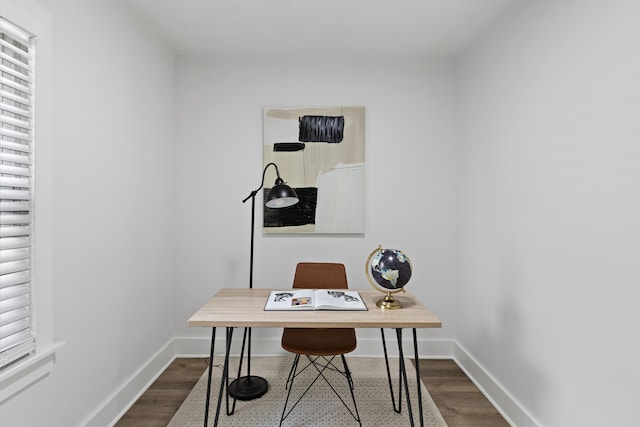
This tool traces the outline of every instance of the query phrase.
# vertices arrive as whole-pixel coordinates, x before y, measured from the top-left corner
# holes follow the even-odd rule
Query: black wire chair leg
[[[344,368],[344,372],[340,370],[332,363],[336,356],[333,356],[329,359],[323,356],[317,356],[315,357],[307,356],[310,362],[298,371],[300,354],[296,354],[290,374],[285,387],[288,387],[288,391],[280,422],[281,427],[283,422],[291,413],[318,380],[322,378],[327,384],[356,421],[362,426],[360,418],[357,408],[354,391],[353,380],[344,355],[341,355]],[[312,365],[318,371],[316,376],[301,394],[292,406],[288,409],[288,404],[293,386],[294,379],[303,372]],[[327,369],[331,371],[336,371],[345,377],[351,394],[354,409],[353,411],[340,395],[324,374]],[[320,358],[324,363],[318,362]]]
[[[316,365],[316,360],[320,358],[320,355],[314,359],[308,356],[310,362],[299,371],[297,371],[297,368],[300,356],[298,353],[294,362],[296,365],[291,381],[289,385],[289,389],[283,412],[283,416],[281,418],[281,422],[288,417],[295,408],[309,391],[316,382],[322,377],[322,373]],[[294,404],[286,411],[290,394],[293,387],[293,382],[296,377],[306,370],[310,366],[312,366],[319,372],[311,383],[307,387]],[[323,370],[327,368],[325,366]]]
[[[302,369],[298,370],[297,369],[300,360],[301,354],[296,354],[289,373],[287,380],[285,384],[285,390],[293,383],[293,379],[303,373],[308,368],[313,365],[313,359],[309,356],[305,356],[310,360]]]
[[[353,384],[347,367],[344,372],[336,368],[333,362],[336,356],[332,356],[330,360],[323,356],[318,356],[315,360],[322,358],[324,362],[322,369],[318,368],[318,364],[314,361],[313,366],[317,370],[318,374],[311,384],[300,399],[301,399],[311,387],[319,378],[323,379],[343,405],[347,409],[354,419],[360,423],[359,417],[357,414],[357,407],[355,407],[356,412],[354,415],[354,412],[344,400],[340,394],[326,377],[324,374],[325,370],[336,371],[346,378],[355,403],[353,392],[351,388]],[[341,355],[344,364],[346,364],[346,360],[343,355]]]
[[[347,364],[345,356],[341,354],[344,370],[349,387],[353,403],[355,413],[354,417],[361,427],[361,421],[357,407],[354,391],[354,386],[352,376]]]
[[[296,374],[296,372],[300,357],[300,354],[296,354],[286,383],[284,388],[288,388],[287,396],[285,402],[281,416],[279,425],[282,426],[282,423],[284,420],[290,413],[293,408],[288,412],[286,412],[287,410],[288,403]]]

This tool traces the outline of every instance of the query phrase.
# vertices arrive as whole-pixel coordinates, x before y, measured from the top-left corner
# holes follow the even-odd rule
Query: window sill
[[[4,370],[0,371],[0,404],[42,378],[46,376],[52,371],[55,359],[55,353],[62,348],[66,344],[63,342],[57,342],[45,349],[34,353],[23,360],[16,362],[15,366],[12,366]]]

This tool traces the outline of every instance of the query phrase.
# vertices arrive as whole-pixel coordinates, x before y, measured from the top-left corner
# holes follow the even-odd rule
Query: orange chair
[[[294,361],[286,382],[288,392],[281,418],[280,425],[292,411],[306,393],[319,378],[323,378],[328,384],[357,422],[361,425],[353,390],[353,381],[344,355],[354,350],[357,344],[356,340],[355,329],[351,328],[285,328],[282,337],[282,347],[286,350],[295,354]],[[318,289],[344,289],[348,288],[345,265],[337,263],[313,263],[305,262],[297,265],[293,284],[293,288]],[[312,366],[319,372],[316,377],[287,412],[287,408],[294,380],[299,373]],[[353,403],[353,411],[344,401],[323,374],[326,369],[341,373],[347,380]],[[298,365],[301,355],[307,356],[308,362],[302,369],[298,369]],[[333,364],[333,359],[339,355],[342,360],[342,370]]]

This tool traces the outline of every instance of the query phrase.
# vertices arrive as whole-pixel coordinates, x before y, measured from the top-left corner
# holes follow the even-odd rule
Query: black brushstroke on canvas
[[[292,206],[277,209],[264,207],[264,227],[275,227],[298,226],[310,224],[315,224],[315,217],[317,201],[317,187],[305,187],[303,188],[294,188],[299,198],[299,202]],[[271,189],[265,187],[262,194],[265,199]]]
[[[296,142],[288,142],[284,143],[274,143],[274,146],[273,151],[276,152],[291,152],[300,151],[304,150],[305,146],[305,144],[304,143]]]
[[[339,143],[343,140],[344,126],[344,116],[303,116],[299,118],[299,136],[298,140],[301,142],[316,142]]]

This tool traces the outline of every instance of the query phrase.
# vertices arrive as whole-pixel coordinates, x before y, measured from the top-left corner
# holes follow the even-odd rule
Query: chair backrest
[[[296,270],[293,283],[293,288],[324,289],[344,289],[348,288],[345,266],[340,263],[303,262],[297,264]]]

